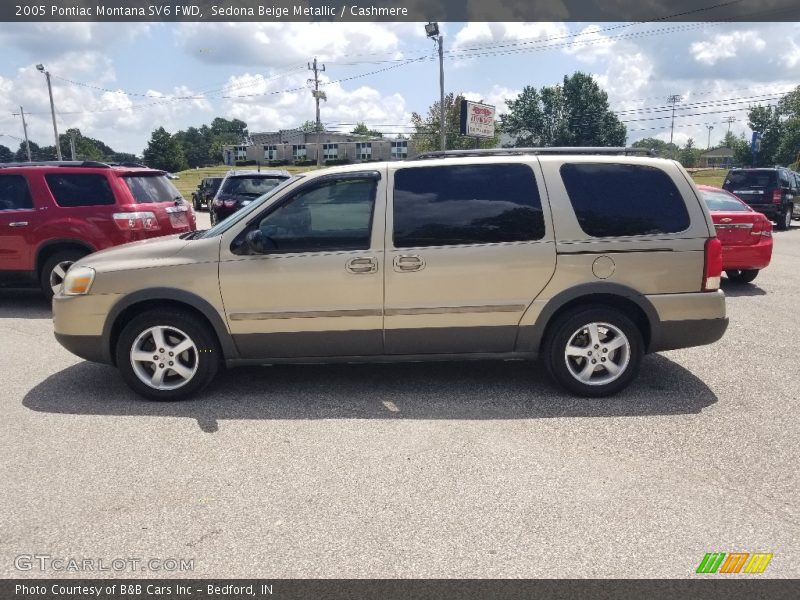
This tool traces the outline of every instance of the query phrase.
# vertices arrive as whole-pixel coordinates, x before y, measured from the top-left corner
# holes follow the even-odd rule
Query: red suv
[[[196,230],[195,213],[163,172],[138,165],[113,165],[97,162],[56,162],[0,164],[0,284],[38,283],[49,298],[61,284],[66,269],[81,257],[101,249],[147,238]]]

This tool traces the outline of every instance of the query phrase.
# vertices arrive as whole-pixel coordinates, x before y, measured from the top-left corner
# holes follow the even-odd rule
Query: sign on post
[[[470,101],[466,100],[462,100],[461,104],[460,123],[460,133],[465,136],[483,138],[493,138],[495,135],[495,118],[496,112],[494,106]]]

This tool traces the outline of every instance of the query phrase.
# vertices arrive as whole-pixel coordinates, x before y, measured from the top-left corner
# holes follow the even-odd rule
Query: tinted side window
[[[594,237],[609,237],[683,232],[689,225],[689,217],[682,196],[668,175],[658,168],[641,165],[583,163],[562,165],[560,172],[579,223],[585,233]]]
[[[155,176],[124,176],[123,179],[130,191],[136,203],[148,203],[167,202],[175,200],[182,197],[180,193],[174,186],[166,176]]]
[[[393,213],[394,225],[393,238],[395,247],[435,246],[525,241],[537,240],[544,237],[545,230],[540,199],[533,171],[524,164],[496,164],[492,165],[458,165],[401,169],[395,173]]]
[[[45,176],[46,181],[58,205],[64,207],[72,207],[102,205],[115,205],[115,198],[105,175],[91,174],[67,174],[53,173]]]
[[[365,250],[369,248],[376,186],[377,182],[373,179],[352,179],[329,182],[303,191],[265,216],[258,225],[268,248],[276,252],[299,252],[345,250]]]
[[[33,208],[32,198],[26,181],[24,177],[20,175],[2,175],[0,178],[0,211],[18,209]]]

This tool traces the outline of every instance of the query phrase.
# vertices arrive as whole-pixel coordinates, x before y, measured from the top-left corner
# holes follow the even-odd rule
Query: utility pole
[[[676,104],[682,101],[682,96],[677,94],[673,94],[667,98],[667,102],[672,105],[671,133],[670,134],[670,144],[674,143],[673,142],[674,126],[675,112],[675,108]]]
[[[46,76],[48,90],[50,102],[52,119],[57,157],[58,162],[63,160],[59,141],[59,137],[57,128],[55,110],[51,84],[50,73],[46,70],[42,64],[39,64],[35,67]]]
[[[316,122],[317,160],[317,165],[319,168],[322,164],[321,124],[320,115],[320,100],[327,100],[326,93],[319,90],[319,73],[325,72],[325,64],[319,65],[315,56],[313,63],[308,63],[308,69],[314,72],[314,78],[308,80],[309,83],[314,82],[314,88],[311,95],[314,97],[316,106]]]
[[[440,144],[442,153],[446,150],[446,125],[444,97],[444,81],[443,58],[443,37],[440,33],[439,27],[437,22],[430,22],[425,25],[426,36],[432,39],[438,47],[440,78]]]
[[[71,160],[75,161],[76,160],[76,147],[75,134],[74,130],[69,132],[70,136],[70,144],[71,156]]]
[[[713,129],[714,128],[713,125],[706,125],[706,126],[708,130],[708,137],[707,150],[710,150],[710,140],[711,132]]]
[[[24,111],[22,106],[20,106],[20,114],[22,121],[23,128],[25,140],[26,150],[27,152],[28,162],[32,162],[32,158],[31,153],[25,118]]]
[[[725,121],[728,125],[728,133],[730,133],[731,124],[737,120],[734,116],[728,116],[725,120]]]

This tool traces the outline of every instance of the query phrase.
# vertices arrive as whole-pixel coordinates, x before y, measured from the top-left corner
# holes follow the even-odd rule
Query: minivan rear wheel
[[[205,322],[190,313],[172,310],[147,311],[132,319],[121,332],[116,348],[116,363],[125,382],[137,393],[151,400],[167,401],[184,399],[202,390],[212,381],[218,370],[221,358],[216,338]]]
[[[545,341],[544,356],[547,369],[553,379],[574,394],[590,397],[600,397],[615,394],[629,385],[637,375],[643,354],[642,334],[636,324],[616,309],[602,307],[580,308],[561,315],[552,325]]]

